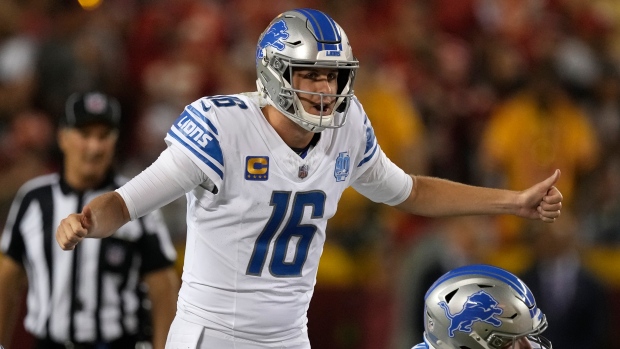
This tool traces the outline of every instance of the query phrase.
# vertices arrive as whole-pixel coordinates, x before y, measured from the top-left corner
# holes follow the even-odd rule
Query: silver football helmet
[[[339,128],[345,124],[347,111],[353,94],[353,86],[356,70],[360,65],[354,57],[348,38],[341,27],[329,16],[319,11],[311,9],[297,9],[282,13],[272,21],[259,38],[256,54],[257,86],[269,103],[285,115],[308,131],[319,132],[327,128]],[[310,66],[317,68],[338,68],[338,87],[335,94],[326,94],[300,90],[292,85],[292,73],[295,68],[306,68]],[[335,98],[336,102],[330,114],[315,115],[305,111],[297,95],[299,92],[309,94],[320,95],[321,110],[323,110],[324,97]]]
[[[441,277],[430,287],[425,296],[424,339],[429,347],[437,349],[496,349],[519,348],[518,343],[526,339],[536,348],[552,348],[550,341],[540,335],[547,327],[546,317],[536,305],[534,297],[530,290],[518,277],[507,271],[497,267],[486,265],[471,265],[452,270]]]

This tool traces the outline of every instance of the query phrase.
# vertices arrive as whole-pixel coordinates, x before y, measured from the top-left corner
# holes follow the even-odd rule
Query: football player
[[[558,170],[548,178],[521,192],[471,186],[441,179],[406,174],[386,157],[376,140],[372,126],[353,90],[358,64],[344,30],[329,16],[314,9],[296,9],[278,15],[259,38],[255,56],[258,91],[200,98],[186,107],[165,136],[168,147],[152,165],[119,190],[94,199],[80,214],[68,216],[58,227],[56,238],[62,249],[70,250],[85,237],[105,237],[113,230],[183,195],[187,197],[187,244],[177,316],[168,335],[168,348],[310,348],[307,331],[307,311],[312,297],[328,219],[334,215],[342,192],[350,186],[373,201],[395,206],[413,214],[432,216],[479,214],[511,214],[552,223],[560,214],[562,195],[554,186],[560,174]]]
[[[526,285],[515,275],[503,269],[488,265],[470,265],[451,270],[440,278],[430,287],[425,296],[424,329],[424,342],[417,345],[412,349],[509,349],[552,348],[550,341],[540,335],[547,327],[546,317],[536,305],[534,296]]]

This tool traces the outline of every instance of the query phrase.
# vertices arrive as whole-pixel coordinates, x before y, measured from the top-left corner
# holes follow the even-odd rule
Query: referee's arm
[[[130,220],[128,209],[123,199],[118,193],[113,191],[98,196],[85,206],[81,213],[71,214],[61,221],[56,232],[56,239],[58,243],[63,250],[73,250],[77,244],[86,237],[99,238],[108,237]]]
[[[154,271],[146,274],[143,279],[148,286],[148,296],[151,301],[151,305],[153,333],[152,343],[154,349],[164,348],[169,328],[176,314],[176,303],[179,286],[179,282],[178,277],[174,268],[169,267],[163,269]]]
[[[26,273],[22,266],[9,257],[0,255],[0,344],[6,348],[10,348],[10,342],[17,319],[22,297],[27,287],[27,280]]]

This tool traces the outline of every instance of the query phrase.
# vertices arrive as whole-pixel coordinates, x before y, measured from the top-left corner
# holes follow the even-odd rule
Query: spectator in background
[[[594,88],[594,97],[587,105],[588,115],[594,127],[598,139],[601,144],[601,160],[598,165],[586,179],[580,182],[579,197],[575,213],[585,228],[579,234],[586,242],[607,247],[620,245],[620,183],[620,75],[617,66],[605,65],[605,72]]]
[[[167,332],[175,313],[179,279],[173,268],[175,252],[158,210],[119,229],[110,239],[90,241],[69,253],[61,251],[54,239],[54,230],[62,216],[79,211],[93,197],[117,188],[126,180],[114,173],[113,164],[120,123],[119,103],[114,98],[94,92],[73,95],[66,101],[66,109],[58,133],[58,143],[64,158],[61,172],[35,178],[24,184],[15,198],[3,233],[0,247],[5,257],[0,260],[0,342],[6,349],[23,347],[18,343],[11,344],[10,337],[23,290],[28,286],[28,312],[25,319],[25,329],[37,338],[36,349],[77,348],[100,348],[121,349],[134,348],[138,342],[152,339],[153,347],[163,349]],[[143,284],[147,286],[152,318],[145,316]]]
[[[582,183],[582,195],[583,199],[580,203],[579,218],[583,224],[585,229],[580,234],[586,242],[608,248],[612,248],[616,246],[620,245],[620,213],[620,154],[616,154],[606,158],[602,165],[594,173],[587,182]]]
[[[610,157],[620,155],[620,67],[606,65],[604,73],[598,81],[593,90],[593,97],[586,105],[585,109],[597,135],[597,138],[601,144],[601,157],[604,163]]]
[[[511,98],[499,104],[491,116],[484,131],[479,154],[481,167],[487,178],[486,185],[506,186],[513,189],[522,187],[529,178],[538,177],[554,168],[561,168],[564,174],[557,184],[565,198],[565,207],[571,207],[575,202],[575,190],[578,184],[578,179],[592,169],[598,162],[600,149],[595,132],[586,114],[566,94],[559,82],[552,65],[541,63],[531,75],[528,85]],[[507,217],[499,217],[500,231],[506,242],[516,242],[523,228],[523,222]]]
[[[131,93],[131,88],[128,88],[125,55],[122,39],[122,25],[114,21],[112,10],[113,2],[103,4],[95,11],[88,11],[81,8],[78,1],[63,1],[50,1],[47,15],[53,24],[40,42],[36,62],[36,89],[33,102],[35,106],[56,117],[64,114],[65,101],[72,93],[96,90],[112,94],[125,106],[125,95]],[[130,107],[124,107],[125,115],[129,116]],[[126,117],[127,122],[131,117]]]
[[[28,109],[33,95],[36,81],[35,64],[38,46],[33,37],[20,31],[20,22],[24,5],[11,0],[7,0],[0,3],[0,132],[4,123],[8,124],[15,115]]]
[[[582,264],[580,252],[579,225],[566,209],[563,213],[561,222],[553,226],[547,225],[531,224],[528,236],[531,240],[531,248],[535,255],[533,265],[521,274],[521,278],[537,296],[538,305],[544,309],[549,323],[554,324],[546,331],[546,336],[559,348],[574,348],[587,349],[610,348],[611,333],[608,291],[602,282],[598,279]]]
[[[30,179],[48,172],[54,168],[51,162],[53,143],[54,127],[48,115],[38,111],[23,111],[14,116],[4,133],[0,132],[0,184],[0,226],[4,225],[11,202],[20,186]]]

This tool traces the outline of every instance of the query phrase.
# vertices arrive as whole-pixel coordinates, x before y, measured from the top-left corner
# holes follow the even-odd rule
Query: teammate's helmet
[[[536,305],[534,296],[524,282],[508,271],[490,265],[471,265],[452,270],[441,277],[430,287],[425,296],[425,305],[424,324],[425,328],[424,339],[429,345],[437,349],[497,349],[512,348],[519,338],[525,337],[542,348],[551,348],[551,343],[540,335],[547,327],[546,317]]]
[[[282,13],[272,21],[259,38],[256,54],[257,84],[259,91],[263,93],[270,104],[305,129],[314,132],[319,132],[327,128],[338,128],[346,123],[346,113],[353,95],[353,87],[355,72],[359,65],[353,54],[348,38],[340,26],[329,16],[319,11],[311,9],[297,9]],[[291,82],[293,69],[310,66],[320,68],[338,68],[338,87],[335,94],[314,93],[297,89]],[[313,115],[305,111],[298,97],[297,92],[320,95],[322,104],[324,97],[336,97],[336,103],[330,114]]]

